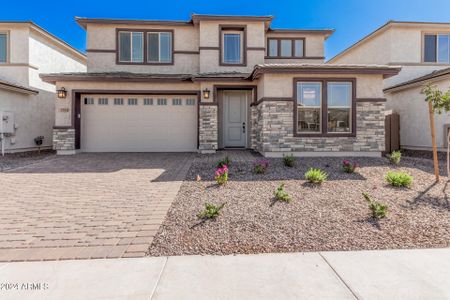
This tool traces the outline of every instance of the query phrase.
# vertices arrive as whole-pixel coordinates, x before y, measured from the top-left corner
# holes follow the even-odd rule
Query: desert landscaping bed
[[[350,159],[360,165],[353,174],[344,173],[341,168],[343,158],[299,158],[293,168],[284,167],[282,159],[270,159],[266,174],[256,174],[252,173],[253,161],[234,161],[230,155],[229,182],[223,186],[217,186],[214,180],[214,164],[211,159],[198,159],[194,162],[182,187],[155,239],[149,250],[149,255],[219,254],[310,251],[445,247],[450,246],[450,207],[446,177],[435,185],[431,160],[415,158],[403,158],[400,166],[394,166],[385,158],[362,158]],[[405,171],[414,177],[412,188],[395,188],[388,185],[384,179],[388,170]],[[376,200],[388,205],[388,216],[380,220],[372,219],[367,203],[362,196],[362,192],[367,192]],[[204,207],[205,202],[216,204],[226,203],[217,219],[201,220],[196,216]],[[313,185],[304,180],[304,174],[310,167],[320,168],[328,173],[328,180],[320,185]],[[291,202],[275,201],[273,192],[281,183],[285,183],[285,190],[293,197]],[[197,174],[201,177],[201,181],[196,181]]]

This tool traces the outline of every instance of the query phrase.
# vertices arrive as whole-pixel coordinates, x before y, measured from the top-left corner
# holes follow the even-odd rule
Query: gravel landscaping
[[[269,159],[270,164],[266,173],[258,175],[252,173],[253,160],[251,156],[240,160],[230,155],[229,182],[223,186],[217,186],[214,180],[214,165],[224,153],[206,158],[196,158],[179,193],[149,250],[151,256],[197,254],[218,254],[313,251],[410,248],[450,247],[450,203],[448,197],[450,189],[447,185],[446,177],[441,178],[441,182],[435,185],[431,160],[405,157],[398,167],[391,165],[386,158],[354,158],[360,166],[353,174],[344,173],[341,168],[343,158],[299,158],[293,168],[284,167],[282,159]],[[415,177],[411,188],[395,188],[387,185],[384,178],[389,170],[403,170]],[[378,221],[372,218],[362,192],[368,192],[373,199],[388,204],[388,216]],[[320,168],[328,173],[328,180],[321,185],[311,185],[304,180],[304,174],[309,167]],[[226,203],[217,219],[202,221],[196,216],[204,207],[205,202],[217,205]],[[293,197],[291,202],[278,201],[274,200],[274,192],[281,183],[285,183],[285,190]],[[445,164],[441,162],[441,168],[445,169]],[[200,182],[196,180],[198,174],[201,178]]]
[[[5,154],[5,156],[0,156],[0,172],[13,169],[35,163],[42,160],[50,158],[56,155],[53,150],[43,150],[39,152],[37,151],[22,152]]]

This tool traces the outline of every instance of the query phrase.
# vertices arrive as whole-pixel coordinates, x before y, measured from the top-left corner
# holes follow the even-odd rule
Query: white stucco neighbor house
[[[65,97],[55,98],[56,110],[54,133],[54,147],[60,155],[81,152],[155,152],[197,151],[201,153],[210,153],[220,149],[234,148],[253,149],[267,156],[280,156],[286,153],[297,155],[334,155],[379,156],[384,149],[384,119],[385,101],[383,91],[383,80],[399,73],[400,67],[384,65],[348,64],[330,65],[324,64],[324,42],[334,31],[327,29],[279,29],[271,27],[272,16],[231,16],[194,14],[188,21],[167,21],[76,18],[77,23],[87,31],[87,72],[56,72],[40,75],[45,82],[55,84],[57,89],[68,91]]]
[[[402,67],[401,72],[397,75],[384,80],[383,87],[385,95],[387,99],[386,108],[398,113],[400,117],[400,144],[403,149],[431,150],[431,139],[429,123],[428,109],[422,89],[424,85],[431,83],[438,86],[442,90],[450,89],[450,23],[410,22],[389,21],[384,25],[328,61],[329,64],[355,63],[360,64],[376,64],[397,65]],[[447,132],[450,125],[450,117],[447,113],[436,117],[436,134],[437,144],[440,150],[446,149]]]
[[[52,148],[52,133],[55,116],[55,86],[41,80],[40,73],[57,72],[86,72],[86,59],[85,55],[32,22],[18,22],[0,21],[0,131],[4,131],[3,147],[5,152],[27,151],[37,149],[34,139],[39,136],[44,136],[42,148]]]

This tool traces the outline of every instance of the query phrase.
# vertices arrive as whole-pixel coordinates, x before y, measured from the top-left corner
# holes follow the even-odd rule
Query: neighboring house
[[[361,155],[378,156],[384,148],[384,107],[382,87],[383,78],[398,74],[400,68],[385,66],[344,65],[324,65],[324,42],[333,31],[328,30],[276,29],[270,27],[272,16],[222,16],[193,14],[190,21],[165,21],[76,18],[77,22],[87,31],[87,73],[41,74],[44,81],[55,84],[58,90],[64,88],[67,92],[66,99],[56,99],[56,126],[54,130],[54,146],[60,154],[71,154],[79,151],[92,152],[198,151],[202,153],[210,153],[222,148],[250,148],[268,156],[281,156],[284,152],[299,155]]]
[[[401,66],[401,72],[397,75],[385,80],[384,85],[384,90],[387,101],[386,108],[398,113],[400,117],[400,140],[401,148],[408,149],[427,150],[431,149],[431,139],[429,123],[428,109],[422,89],[425,84],[431,83],[436,85],[442,90],[450,89],[450,23],[406,22],[390,21],[342,52],[326,63],[333,64],[351,63],[364,64],[381,64]],[[436,137],[438,146],[441,151],[446,147],[447,131],[450,124],[450,115],[444,113],[436,118]]]
[[[43,148],[51,148],[52,142],[52,134],[55,116],[55,85],[42,81],[38,74],[53,72],[86,72],[86,56],[63,41],[31,22],[10,22],[2,21],[0,25],[0,111],[2,127],[7,127],[3,144],[6,152],[12,152],[32,150],[36,149],[35,138],[39,136],[44,136]]]

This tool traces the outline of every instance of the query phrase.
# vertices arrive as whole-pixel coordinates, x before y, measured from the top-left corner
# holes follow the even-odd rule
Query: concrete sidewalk
[[[334,299],[450,299],[450,249],[435,249],[431,250],[407,250],[271,254],[226,256],[197,256],[115,259],[6,263],[0,264],[0,299]]]

